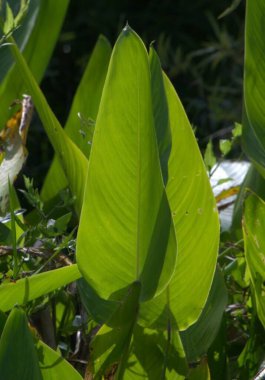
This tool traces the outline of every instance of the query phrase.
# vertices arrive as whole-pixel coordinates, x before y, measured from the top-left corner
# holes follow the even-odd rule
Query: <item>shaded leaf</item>
[[[159,380],[164,379],[171,380],[178,380],[185,379],[188,371],[185,355],[179,335],[176,331],[171,331],[166,333],[159,331],[148,329],[144,329],[138,326],[136,326],[134,333],[133,341],[131,349],[131,354],[129,359],[124,377],[125,380],[142,379],[146,379]]]
[[[241,0],[233,0],[230,6],[225,9],[218,17],[218,19],[220,19],[228,15],[234,11],[239,5],[241,2]]]
[[[258,316],[264,327],[265,325],[265,286],[264,282],[265,274],[265,242],[264,238],[265,224],[265,202],[252,193],[245,201],[245,205],[243,219],[243,231],[245,250],[245,254],[247,263],[250,273],[252,286],[254,291]]]
[[[67,380],[82,380],[83,378],[74,368],[74,367],[69,364],[60,354],[60,353],[53,350],[48,346],[40,340],[36,343],[36,347],[38,356],[39,364],[43,380],[56,380],[60,379]]]
[[[106,324],[101,327],[92,341],[91,346],[91,361],[89,366],[92,370],[94,374],[94,379],[102,379],[102,375],[109,376],[106,374],[116,373],[115,378],[119,379],[123,379],[123,374],[127,360],[128,353],[134,326],[136,322],[139,305],[139,299],[141,286],[139,282],[136,282],[129,286],[128,290],[124,298],[119,303],[117,308]]]
[[[186,330],[181,332],[180,334],[188,360],[191,362],[198,360],[201,356],[205,355],[217,335],[222,319],[223,313],[228,301],[227,292],[221,271],[217,268],[210,292],[205,306],[197,322],[191,326]]]
[[[42,376],[40,371],[36,349],[34,345],[33,338],[28,328],[28,325],[26,317],[22,309],[14,308],[9,316],[3,331],[0,342],[0,365],[1,377],[6,380],[12,380],[16,379],[25,380],[42,380]]]

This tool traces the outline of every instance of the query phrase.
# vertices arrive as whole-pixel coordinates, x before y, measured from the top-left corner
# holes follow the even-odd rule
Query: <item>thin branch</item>
[[[48,251],[44,248],[26,247],[17,247],[17,252],[22,255],[29,255],[35,257],[40,257],[46,259],[50,258],[53,253],[54,252]],[[0,257],[11,255],[13,255],[13,248],[10,246],[0,246]],[[64,254],[60,254],[56,259],[60,262],[64,263],[66,265],[72,265],[72,261],[65,255]]]

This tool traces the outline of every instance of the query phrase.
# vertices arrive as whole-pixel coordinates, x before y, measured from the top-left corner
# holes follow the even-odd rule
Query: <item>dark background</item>
[[[126,21],[136,31],[148,46],[154,40],[163,68],[171,79],[182,101],[195,132],[202,151],[211,137],[214,143],[219,138],[229,137],[235,121],[241,121],[244,21],[244,0],[232,13],[221,19],[217,17],[231,4],[233,0],[175,0],[153,1],[127,0],[77,0],[71,1],[61,34],[42,84],[42,88],[52,108],[62,124],[66,121],[73,96],[91,52],[99,34],[105,35],[113,45]],[[28,143],[30,158],[25,169],[26,175],[34,178],[35,184],[40,186],[51,162],[53,153],[40,124],[35,120],[30,133]]]

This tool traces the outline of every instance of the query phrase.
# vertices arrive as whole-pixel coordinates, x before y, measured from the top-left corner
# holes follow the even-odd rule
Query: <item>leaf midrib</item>
[[[139,236],[140,232],[140,201],[141,191],[140,193],[141,187],[141,148],[140,123],[139,121],[140,117],[140,112],[139,79],[139,72],[137,69],[137,149],[138,153],[137,162],[138,166],[137,175],[137,190],[136,188],[137,194],[136,193],[137,199],[137,215],[136,219],[137,223],[136,244],[136,279],[140,278],[139,277],[140,263],[139,251],[140,253],[140,240]],[[137,61],[136,67],[138,67],[138,58]]]

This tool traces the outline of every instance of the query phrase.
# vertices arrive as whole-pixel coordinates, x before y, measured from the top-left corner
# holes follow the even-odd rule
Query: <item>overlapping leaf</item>
[[[150,299],[165,288],[169,281],[175,268],[176,250],[175,236],[168,204],[163,185],[159,162],[152,110],[149,66],[147,53],[140,38],[127,26],[121,34],[114,48],[103,92],[96,124],[90,158],[86,190],[77,241],[77,259],[80,270],[86,279],[103,298],[107,298],[113,293],[127,286],[135,280],[141,280],[141,300]]]
[[[90,368],[95,380],[100,379],[105,375],[107,378],[112,372],[117,380],[122,380],[124,372],[126,367],[133,330],[136,322],[139,306],[139,299],[141,287],[140,282],[134,282],[128,289],[124,298],[120,301],[118,306],[105,325],[102,326],[97,333],[91,344]]]
[[[138,326],[136,326],[134,333],[133,341],[131,349],[131,353],[124,376],[124,380],[144,379],[161,380],[165,379],[170,380],[181,380],[186,379],[188,368],[186,358],[178,332],[174,330],[164,332],[148,329],[144,329]]]
[[[182,105],[173,87],[166,76],[164,76],[165,96],[160,90],[160,97],[166,96],[168,117],[165,110],[160,111],[164,113],[164,117],[160,115],[166,129],[169,122],[171,137],[171,147],[168,165],[168,178],[166,186],[166,190],[173,218],[178,244],[178,257],[176,270],[170,283],[168,292],[162,294],[155,300],[142,305],[141,315],[145,324],[156,323],[165,329],[169,317],[175,323],[179,329],[185,329],[197,320],[205,304],[210,288],[216,264],[219,240],[219,222],[214,198],[200,152],[194,135]],[[153,90],[159,84],[161,75],[157,69],[152,71]],[[152,59],[157,59],[156,55],[152,54]],[[152,66],[158,68],[158,64]]]

